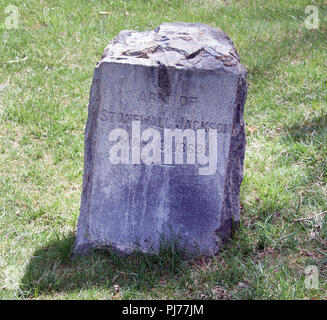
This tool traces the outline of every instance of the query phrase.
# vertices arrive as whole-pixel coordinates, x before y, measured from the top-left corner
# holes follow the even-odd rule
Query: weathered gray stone
[[[95,68],[91,92],[85,136],[84,176],[81,209],[78,225],[75,254],[85,254],[92,248],[103,248],[110,247],[127,254],[135,250],[146,252],[156,252],[162,241],[177,241],[180,248],[190,253],[209,255],[217,253],[221,243],[229,237],[240,216],[239,194],[245,148],[243,113],[247,89],[245,68],[240,64],[238,55],[231,40],[222,31],[203,24],[187,23],[164,23],[153,31],[122,31],[107,47],[101,60]],[[187,138],[179,137],[183,133]]]

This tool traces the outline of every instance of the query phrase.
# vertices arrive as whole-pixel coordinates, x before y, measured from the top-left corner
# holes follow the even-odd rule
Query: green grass
[[[294,220],[327,211],[327,2],[302,0],[238,1],[135,0],[131,1],[34,1],[1,0],[0,6],[0,298],[5,299],[145,299],[327,299],[327,218],[322,215],[320,224],[313,219],[296,222]],[[242,219],[240,229],[217,257],[186,260],[172,247],[164,248],[158,256],[148,256],[138,253],[123,258],[112,252],[98,252],[86,258],[71,260],[79,211],[83,169],[83,136],[93,69],[108,42],[122,29],[150,30],[164,22],[189,21],[206,23],[223,29],[234,41],[242,60],[248,71],[249,89],[245,112],[247,144],[243,183],[241,189]],[[318,30],[308,30],[304,28],[305,6],[315,4],[319,9],[320,25]],[[17,5],[20,15],[19,30],[6,30],[3,24],[8,15],[3,12],[8,4]],[[307,289],[304,284],[305,276],[304,270],[307,265],[317,265],[319,269],[319,289]],[[110,15],[100,15],[99,11],[109,11]]]

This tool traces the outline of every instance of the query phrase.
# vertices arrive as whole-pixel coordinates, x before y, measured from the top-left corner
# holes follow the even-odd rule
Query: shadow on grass
[[[172,281],[176,281],[183,282],[183,276],[186,274],[185,263],[182,258],[176,247],[170,246],[162,247],[158,255],[146,255],[140,252],[136,252],[129,256],[122,256],[112,250],[96,250],[89,256],[72,259],[73,248],[75,241],[75,234],[70,234],[60,239],[53,241],[46,246],[35,251],[27,266],[25,273],[20,282],[20,292],[23,298],[34,297],[51,292],[71,292],[77,290],[95,288],[108,290],[108,296],[116,294],[115,290],[115,286],[119,286],[124,292],[123,298],[137,298],[137,294],[145,294],[149,292],[154,288],[158,288],[167,282]]]
[[[267,39],[259,38],[254,38],[250,41],[246,42],[243,47],[239,48],[239,53],[241,57],[241,61],[247,68],[248,79],[250,83],[257,84],[265,80],[270,80],[281,73],[278,66],[282,67],[284,63],[287,65],[289,60],[293,60],[301,57],[302,60],[307,59],[308,56],[313,50],[324,51],[323,44],[326,42],[324,33],[319,31],[315,33],[309,32],[312,30],[301,30],[289,29],[276,38],[275,34],[271,34]],[[290,37],[291,32],[295,34]],[[308,48],[310,48],[311,52],[308,52]]]
[[[293,142],[313,142],[314,144],[318,144],[322,143],[323,135],[327,133],[327,114],[323,114],[307,121],[302,124],[297,123],[290,126],[284,127],[285,133],[285,139],[291,138]]]

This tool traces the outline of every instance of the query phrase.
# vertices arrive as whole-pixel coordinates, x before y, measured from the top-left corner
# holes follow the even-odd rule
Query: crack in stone
[[[159,60],[158,63],[158,87],[161,89],[163,98],[164,99],[171,94],[171,83],[170,81],[167,67],[162,63]]]

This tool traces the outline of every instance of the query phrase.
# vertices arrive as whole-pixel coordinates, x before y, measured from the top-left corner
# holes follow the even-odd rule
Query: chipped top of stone
[[[153,31],[140,31],[124,30],[119,33],[117,37],[112,40],[106,48],[100,62],[114,62],[152,66],[157,66],[162,63],[168,67],[183,68],[190,68],[210,70],[215,70],[225,68],[238,67],[240,60],[233,43],[229,37],[221,30],[217,28],[213,28],[207,25],[198,23],[163,23]]]

